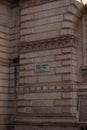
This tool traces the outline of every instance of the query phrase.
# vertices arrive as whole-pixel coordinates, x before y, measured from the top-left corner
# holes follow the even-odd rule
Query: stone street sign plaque
[[[49,64],[36,64],[35,67],[35,71],[38,72],[49,72],[50,71],[50,67]]]

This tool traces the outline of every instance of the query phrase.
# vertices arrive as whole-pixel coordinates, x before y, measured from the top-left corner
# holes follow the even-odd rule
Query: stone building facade
[[[86,0],[4,0],[2,1],[0,0],[0,130],[64,130],[87,130],[87,9]]]

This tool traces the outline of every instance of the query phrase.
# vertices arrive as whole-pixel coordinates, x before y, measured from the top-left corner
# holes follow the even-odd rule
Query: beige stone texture
[[[55,100],[54,105],[57,106],[70,106],[71,105],[72,107],[72,100]]]
[[[43,99],[41,100],[46,99],[47,100],[48,99],[52,100],[50,99],[54,100],[52,99],[60,99],[61,97],[61,93],[59,92],[60,93],[57,92],[55,93],[37,93],[33,94],[35,93],[29,94],[25,94],[24,97],[25,101],[27,99],[33,100],[31,99]]]
[[[47,120],[51,126],[51,121],[55,124],[59,124],[59,120],[61,120],[61,124],[67,121],[66,127],[70,123],[71,126],[75,126],[75,123],[77,123],[77,114],[78,96],[87,95],[87,83],[86,85],[87,77],[86,78],[87,70],[87,54],[86,50],[87,46],[86,44],[87,38],[87,33],[86,35],[87,27],[86,28],[87,20],[87,15],[83,14],[86,13],[85,4],[87,3],[86,0],[48,0],[44,1],[38,0],[27,0],[23,1],[21,0],[19,4],[14,6],[10,4],[7,0],[3,0],[5,1],[0,1],[0,124],[4,124],[9,123],[11,119],[13,123],[17,118],[20,122],[20,118],[26,121],[34,123],[40,125],[44,126]],[[43,70],[37,73],[35,65],[48,64],[50,68],[49,71]],[[87,111],[87,106],[84,97],[82,102],[84,107],[81,106],[81,110]],[[55,126],[54,125],[50,128],[46,128],[46,130],[55,130],[58,128],[51,128]],[[15,58],[19,58],[19,62],[15,63]],[[58,130],[65,129],[64,126],[61,129],[59,125]],[[23,129],[27,130],[28,128],[23,127],[18,129]],[[85,117],[81,118],[87,121]],[[17,110],[16,116],[15,114],[15,110]],[[80,96],[80,102],[82,98]],[[45,128],[41,128],[41,129],[45,130]],[[66,129],[69,130],[68,126]],[[36,127],[35,129],[40,129]],[[74,128],[69,128],[73,130]],[[18,130],[16,127],[15,130]],[[39,117],[37,121],[38,115]],[[15,115],[15,117],[12,116]]]
[[[38,106],[43,107],[48,107],[46,106],[52,107],[53,105],[53,100],[32,100],[32,106],[36,106],[40,107]]]

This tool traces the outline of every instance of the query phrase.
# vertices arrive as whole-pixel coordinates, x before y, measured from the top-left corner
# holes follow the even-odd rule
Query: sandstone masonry
[[[4,0],[0,2],[0,129],[3,130],[11,129],[18,130],[71,130],[86,130],[87,128],[87,101],[86,103],[87,97],[87,41],[87,7],[79,0],[17,0]]]

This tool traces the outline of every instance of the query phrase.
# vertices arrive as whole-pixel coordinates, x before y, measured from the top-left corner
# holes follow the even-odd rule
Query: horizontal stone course
[[[52,108],[53,104],[53,100],[32,100],[32,106],[37,106],[40,107],[38,106],[43,107],[51,106]]]
[[[63,80],[61,79],[61,75],[50,75],[48,76],[38,76],[38,79],[37,76],[31,77],[22,78],[20,79],[20,83],[25,83],[23,82],[28,83],[40,83],[51,82],[55,82]],[[25,80],[24,81],[24,79],[25,79]]]
[[[29,101],[24,101],[26,100],[22,101],[17,101],[17,105],[18,107],[22,107],[25,106],[23,107],[27,106],[28,106],[28,107],[32,105],[32,102],[28,100]]]
[[[55,100],[54,105],[57,106],[70,106],[71,105],[72,107],[72,100],[70,99],[71,100],[66,99],[68,100]]]
[[[55,82],[63,80],[61,79],[61,75],[56,75],[54,76],[44,76],[40,77],[42,76],[38,77],[38,82]]]
[[[50,31],[46,31],[42,33],[43,32],[35,34],[34,34],[23,36],[20,38],[21,42],[26,42],[24,41],[28,42],[32,41],[45,39],[57,37],[59,36],[59,31],[61,30],[54,30]]]
[[[20,108],[19,107],[18,112],[24,113],[28,114],[26,113],[33,114],[38,114],[42,115],[45,114],[45,115],[48,114],[57,114],[61,113],[61,107],[37,107],[33,106],[35,107],[28,107]],[[42,113],[43,113],[44,114],[42,114]]]
[[[54,68],[50,68],[52,69],[48,72],[46,72],[36,73],[35,70],[35,68],[33,68],[34,70],[28,70],[28,69],[21,71],[19,75],[21,79],[22,76],[23,78],[33,76],[41,76],[54,75],[55,73],[55,72]]]
[[[24,29],[28,28],[32,29],[31,28],[35,29],[34,28],[38,26],[38,27],[42,25],[43,27],[43,25],[55,23],[63,21],[63,15],[58,15],[60,16],[53,16],[41,19],[31,20],[33,21],[28,21],[26,20],[25,22],[21,23],[21,29],[23,29],[24,27]],[[28,18],[30,17],[28,16],[27,16]],[[25,18],[24,19],[25,21]]]
[[[43,62],[54,61],[54,56],[48,56],[44,57],[38,58],[33,59],[33,63],[38,63],[41,62],[39,63]]]
[[[29,14],[30,12],[30,14],[36,12],[42,11],[55,8],[62,7],[60,5],[60,1],[57,1],[55,2],[44,4],[40,6],[41,5],[33,7],[22,10],[22,14],[27,13]]]
[[[43,33],[41,32],[45,33],[44,32],[57,30],[61,28],[61,24],[59,23],[51,23],[53,24],[48,24],[40,26],[35,27],[33,28],[29,28],[28,30],[28,28],[24,30],[21,30],[21,36],[25,35],[29,35],[30,33],[30,35],[34,34],[34,35],[39,33]]]
[[[51,100],[56,99],[60,99],[61,97],[61,92],[58,92],[54,93],[40,93],[30,94],[26,94],[24,95],[24,99],[27,100],[27,99],[31,100],[36,99],[34,100],[39,99],[43,99],[41,100],[45,99],[43,100],[47,99],[45,100],[50,99],[50,100],[53,99]]]
[[[58,49],[54,49],[41,51],[36,52],[32,52],[23,54],[20,55],[20,58],[23,58],[27,60],[29,58],[34,58],[44,56],[52,55],[56,55],[57,53],[57,55],[62,53],[62,49],[60,48]]]
[[[27,17],[29,19],[27,16],[27,15],[31,17],[36,19],[41,18],[49,17],[55,15],[59,15],[64,14],[67,10],[67,8],[65,7],[60,7],[58,8],[51,9],[49,10],[50,9],[46,10],[37,12],[31,13],[27,10],[29,9],[27,8],[21,10],[21,16],[22,14],[21,20],[24,18],[26,22],[26,18],[23,17]],[[23,13],[24,13],[24,14],[23,15]],[[35,17],[32,17],[33,16]]]
[[[72,70],[71,67],[63,67],[59,68],[60,67],[56,68],[56,73],[71,73]]]

